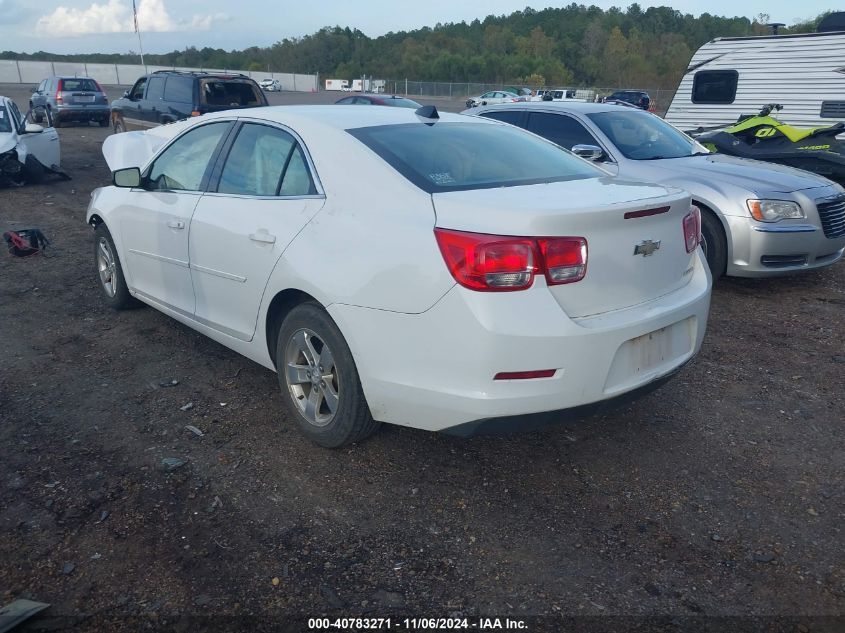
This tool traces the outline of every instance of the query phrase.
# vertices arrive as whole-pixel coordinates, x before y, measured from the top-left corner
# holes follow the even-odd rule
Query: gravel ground
[[[0,230],[39,226],[53,242],[52,257],[0,259],[0,606],[22,597],[53,604],[24,630],[197,630],[223,622],[231,628],[308,630],[296,618],[332,615],[383,617],[529,617],[530,630],[586,630],[591,626],[643,630],[650,617],[681,628],[720,624],[732,631],[782,615],[789,631],[845,631],[845,432],[843,384],[845,365],[845,264],[795,277],[762,281],[722,280],[714,289],[710,326],[701,354],[671,383],[624,410],[536,433],[461,439],[385,425],[370,441],[334,452],[313,446],[283,417],[275,375],[148,307],[115,314],[102,306],[93,267],[93,236],[83,220],[90,190],[110,181],[99,147],[109,130],[74,125],[60,130],[64,167],[73,179],[0,191]],[[24,106],[26,92],[0,85]],[[719,620],[718,616],[758,616],[760,620]],[[271,95],[279,103],[310,96]]]

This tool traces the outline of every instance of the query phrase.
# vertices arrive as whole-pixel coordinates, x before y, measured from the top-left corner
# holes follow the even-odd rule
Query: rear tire
[[[379,425],[372,417],[361,386],[359,376],[350,350],[337,326],[323,308],[315,302],[307,302],[295,306],[282,321],[276,341],[276,364],[279,382],[286,411],[306,436],[321,446],[328,448],[336,448],[362,440],[375,432]]]
[[[140,302],[129,293],[122,269],[112,237],[104,224],[99,224],[95,230],[94,256],[95,268],[105,303],[115,310],[122,310],[138,306]]]
[[[725,233],[720,221],[710,209],[698,204],[701,211],[702,237],[702,247],[714,281],[723,276],[726,272],[727,256],[727,241]]]

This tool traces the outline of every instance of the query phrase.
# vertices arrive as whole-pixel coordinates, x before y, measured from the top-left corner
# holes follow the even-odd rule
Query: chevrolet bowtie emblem
[[[646,240],[635,246],[633,254],[636,255],[643,255],[644,257],[652,255],[654,252],[660,248],[661,242],[659,241]]]

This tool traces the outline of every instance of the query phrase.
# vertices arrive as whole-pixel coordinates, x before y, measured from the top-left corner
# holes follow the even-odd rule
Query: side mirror
[[[130,90],[128,89],[126,90],[125,90],[123,94],[123,98],[131,99],[130,98]]]
[[[572,147],[572,152],[576,155],[589,161],[598,162],[604,157],[604,152],[599,146],[584,144],[578,144]]]
[[[114,186],[125,188],[139,187],[141,183],[141,178],[140,169],[137,167],[130,167],[122,169],[113,172],[113,182]]]
[[[33,134],[42,133],[44,130],[43,126],[37,124],[31,123],[27,123],[24,128],[24,134]]]

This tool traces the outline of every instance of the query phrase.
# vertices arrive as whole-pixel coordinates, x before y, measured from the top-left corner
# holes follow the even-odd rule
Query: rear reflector
[[[548,378],[554,376],[556,369],[548,369],[546,370],[538,370],[518,372],[502,372],[498,373],[494,376],[494,380],[516,380],[525,379]]]
[[[516,237],[473,233],[436,228],[435,237],[448,268],[455,280],[463,286],[476,291],[510,291],[527,289],[532,285],[535,275],[544,274],[549,286],[581,281],[586,273],[587,255],[587,241],[581,237],[543,238]]]
[[[689,214],[684,217],[683,222],[683,228],[686,252],[690,253],[694,251],[701,241],[701,219],[699,207],[692,205]]]

